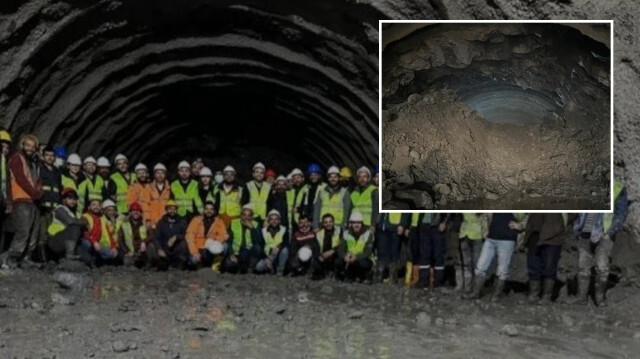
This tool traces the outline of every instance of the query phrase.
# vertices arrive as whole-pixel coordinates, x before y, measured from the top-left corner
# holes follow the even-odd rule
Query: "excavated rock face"
[[[278,165],[283,170],[313,160],[328,166],[334,163],[354,167],[377,162],[377,19],[385,16],[373,6],[343,1],[297,4],[286,1],[265,2],[259,1],[74,1],[35,0],[31,1],[2,1],[0,7],[0,123],[15,133],[34,132],[46,143],[67,145],[82,156],[128,154],[133,161],[176,161],[197,156],[212,159],[219,167],[229,162],[241,168],[259,160]]]
[[[610,51],[606,44],[598,42],[572,27],[553,24],[442,24],[424,27],[395,43],[388,45],[383,52],[383,108],[387,112],[383,126],[383,170],[387,171],[385,185],[391,188],[423,183],[433,186],[438,208],[512,209],[608,209],[610,168]],[[593,25],[596,32],[609,25]]]

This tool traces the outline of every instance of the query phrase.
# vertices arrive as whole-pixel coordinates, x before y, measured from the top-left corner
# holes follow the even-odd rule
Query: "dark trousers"
[[[200,261],[196,263],[194,263],[190,258],[187,262],[187,268],[193,270],[198,269],[204,267],[210,267],[213,263],[214,259],[214,255],[206,249],[201,249],[199,250],[200,256]]]
[[[237,255],[237,261],[233,262],[230,255],[225,258],[223,262],[222,268],[224,272],[230,273],[234,274],[239,273],[241,274],[246,273],[250,270],[254,270],[258,262],[264,254],[261,247],[257,246],[254,246],[250,249],[241,249]]]
[[[397,226],[383,230],[378,230],[377,232],[376,251],[379,265],[386,268],[392,263],[397,263],[399,259],[400,245],[400,239],[397,233]]]
[[[527,262],[529,279],[532,281],[539,281],[543,279],[555,279],[561,252],[563,247],[559,245],[539,245],[534,248],[529,248],[527,256]]]
[[[419,231],[419,240],[418,251],[419,249],[418,264],[422,271],[433,268],[435,272],[435,277],[436,285],[440,285],[444,283],[444,274],[446,250],[446,243],[445,234],[439,232],[437,227],[426,224],[421,224]]]
[[[290,246],[290,252],[289,260],[291,268],[295,271],[306,270],[310,267],[312,262],[316,261],[319,255],[317,243],[316,239],[310,239],[302,241],[292,239]],[[308,263],[303,263],[299,260],[298,255],[298,250],[305,246],[309,246],[313,253],[311,258]]]
[[[319,277],[324,277],[328,273],[335,271],[336,265],[337,253],[335,253],[323,261],[318,260],[314,257],[311,265],[312,267],[311,269],[314,276]]]
[[[353,263],[347,266],[346,263],[342,257],[338,256],[335,263],[336,269],[336,275],[339,277],[343,277],[350,280],[355,279],[364,280],[371,272],[373,265],[372,260],[368,258],[364,258],[357,260]]]
[[[14,204],[11,218],[15,232],[13,239],[9,247],[8,256],[19,259],[25,256],[29,257],[36,247],[40,230],[40,216],[38,208],[34,203],[21,202]]]
[[[87,239],[81,239],[79,247],[78,245],[77,251],[82,261],[86,264],[90,266],[115,265],[119,265],[122,264],[122,260],[123,255],[122,251],[118,250],[115,256],[110,249],[103,249],[99,251],[96,251],[91,242]]]
[[[173,244],[175,246],[168,248],[164,248],[167,257],[160,257],[158,254],[158,247],[156,243],[150,243],[147,247],[147,257],[151,262],[154,265],[160,270],[166,270],[170,267],[182,268],[185,264],[188,258],[189,253],[187,243],[183,240]]]
[[[47,245],[50,251],[56,256],[60,257],[74,255],[75,251],[80,239],[82,232],[80,227],[75,225],[67,226],[64,230],[49,238]]]

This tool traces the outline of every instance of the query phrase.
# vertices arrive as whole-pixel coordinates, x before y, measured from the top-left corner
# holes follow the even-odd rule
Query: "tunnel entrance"
[[[431,197],[430,209],[609,209],[610,167],[610,77],[608,60],[592,54],[610,54],[607,45],[593,40],[575,28],[558,24],[462,24],[448,23],[422,27],[386,47],[382,55],[383,128],[382,139],[383,169],[386,173],[383,188],[391,192],[385,197],[391,202],[402,202],[406,190],[416,190],[415,183],[428,183],[433,189],[424,195]]]

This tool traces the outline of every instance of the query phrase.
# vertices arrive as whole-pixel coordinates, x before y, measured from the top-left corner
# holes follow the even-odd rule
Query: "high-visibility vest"
[[[136,182],[129,187],[127,194],[127,204],[129,207],[132,203],[136,202],[142,206],[144,212],[145,206],[149,205],[144,197],[145,190],[146,192],[149,185],[149,183],[144,183]]]
[[[308,192],[308,186],[303,184],[296,194],[296,188],[291,188],[287,190],[286,195],[288,211],[290,218],[289,224],[297,223],[300,215],[299,211],[296,210],[296,207],[300,207],[305,199]]]
[[[232,217],[232,218],[240,216],[242,209],[241,201],[242,199],[242,187],[236,187],[227,193],[223,188],[219,192],[220,197],[219,212],[220,215],[225,215]]]
[[[371,235],[368,229],[360,235],[358,240],[352,235],[350,231],[344,231],[344,239],[347,245],[347,249],[348,253],[356,256],[362,253],[367,243],[370,239]]]
[[[483,235],[482,230],[482,223],[483,217],[479,217],[474,213],[463,213],[464,220],[461,224],[459,237],[462,238],[466,237],[473,240],[481,240]]]
[[[412,213],[411,218],[411,227],[417,227],[419,223],[418,224],[420,213]]]
[[[47,230],[48,235],[53,237],[54,236],[58,233],[66,229],[66,225],[61,222],[54,213],[52,220],[52,221]],[[76,216],[74,212],[66,206],[63,205],[64,210],[68,212],[68,213],[71,217],[75,217]]]
[[[61,176],[61,183],[63,188],[71,188],[77,191],[78,193],[78,185],[77,185],[75,180],[71,177],[63,174]]]
[[[99,241],[99,245],[100,245],[102,249],[111,249],[116,248],[116,244],[113,235],[113,227],[109,221],[105,216],[101,216],[101,237]],[[86,218],[88,225],[88,232],[91,232],[93,225],[93,218],[89,213],[85,213],[82,217]]]
[[[356,189],[351,193],[351,198],[353,207],[351,212],[360,212],[363,216],[363,223],[368,226],[371,225],[371,220],[373,209],[373,203],[372,194],[375,190],[374,186],[369,185],[361,192]]]
[[[231,221],[231,226],[230,226],[233,236],[232,253],[237,255],[241,248],[243,232],[246,232],[245,243],[245,249],[249,249],[253,247],[253,242],[252,233],[251,229],[243,227],[240,219],[238,218]],[[254,220],[253,225],[255,229],[258,224]]]
[[[389,223],[396,226],[400,224],[402,217],[402,213],[389,213]]]
[[[12,200],[14,201],[22,199],[34,200],[18,183],[15,175],[10,175],[11,186],[11,190]],[[23,174],[24,176],[32,187],[36,184],[35,183],[32,177],[26,160],[23,155],[16,154],[16,155],[22,163]]]
[[[340,224],[342,223],[344,219],[345,214],[344,198],[347,194],[347,190],[345,188],[341,188],[335,193],[330,193],[325,189],[322,190],[320,194],[320,210],[318,219],[322,219],[325,214],[332,214],[334,218],[334,222]]]
[[[259,189],[254,180],[247,183],[247,188],[249,192],[250,198],[250,204],[253,210],[254,217],[264,219],[266,218],[266,213],[267,199],[271,189],[271,185],[266,182],[262,182],[261,186]]]
[[[153,182],[147,187],[143,193],[144,202],[147,204],[146,211],[144,216],[145,220],[150,222],[154,226],[157,224],[165,213],[166,202],[170,199],[170,188],[169,183],[165,180],[162,192],[159,192],[155,182]],[[143,204],[143,210],[145,210],[145,206]]]
[[[327,183],[322,182],[318,184],[318,185],[313,199],[310,199],[309,196],[310,192],[308,190],[307,193],[306,200],[306,204],[310,204],[313,205],[318,199],[321,193],[328,185]],[[310,189],[311,185],[309,185]]]
[[[77,207],[79,212],[82,213],[86,206],[85,199],[87,192],[88,194],[88,201],[97,200],[102,203],[103,200],[102,191],[104,184],[103,179],[97,175],[93,178],[95,179],[95,184],[90,178],[86,177],[78,186],[78,202]]]
[[[335,228],[334,226],[334,232],[331,238],[331,246],[332,248],[336,248],[339,244],[340,237],[341,233],[341,228],[336,226]],[[316,233],[316,238],[319,244],[320,251],[321,250],[322,250],[324,242],[325,230],[324,228],[323,228]]]
[[[135,173],[130,173],[129,175],[130,181],[127,181],[125,177],[119,171],[112,174],[110,178],[113,180],[116,186],[116,204],[118,213],[122,214],[128,212],[127,195],[128,190],[129,186],[135,182],[137,178]]]
[[[195,208],[200,213],[203,213],[203,205],[199,196],[198,185],[196,181],[190,179],[190,181],[185,192],[180,180],[176,180],[171,185],[171,191],[178,206],[177,214],[182,217],[186,216],[187,212],[191,213],[195,213]]]
[[[134,251],[133,237],[133,228],[131,222],[128,220],[126,220],[121,223],[120,227],[122,230],[124,236],[124,240],[127,247],[130,251]],[[139,227],[139,231],[140,239],[144,242],[147,238],[147,230],[144,224]]]
[[[611,226],[613,221],[613,219],[614,213],[605,213],[603,219],[603,229],[606,233]],[[614,181],[614,206],[620,194],[624,188],[623,184],[617,181]]]
[[[273,236],[267,228],[263,228],[262,231],[263,237],[265,241],[265,246],[264,251],[267,256],[269,255],[272,249],[278,247],[282,243],[284,239],[284,235],[287,229],[283,226],[281,224],[279,229]],[[235,244],[235,239],[234,242]]]

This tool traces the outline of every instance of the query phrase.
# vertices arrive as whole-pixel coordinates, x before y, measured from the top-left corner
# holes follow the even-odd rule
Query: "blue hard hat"
[[[374,172],[372,173],[377,174],[379,173],[379,167],[377,164],[374,168]]]
[[[54,147],[54,152],[56,156],[57,157],[62,158],[66,158],[67,154],[67,152],[64,146],[58,145]]]
[[[308,168],[307,171],[308,174],[315,173],[322,173],[322,170],[319,164],[315,163],[311,163]]]

